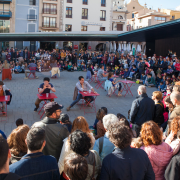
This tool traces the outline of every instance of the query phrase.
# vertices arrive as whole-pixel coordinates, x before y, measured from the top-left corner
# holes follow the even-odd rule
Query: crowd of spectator
[[[83,116],[78,116],[72,123],[70,117],[66,114],[62,114],[63,106],[55,102],[50,102],[46,104],[44,108],[46,117],[42,120],[33,124],[31,127],[23,123],[23,119],[16,119],[16,127],[8,137],[0,130],[0,179],[17,180],[15,179],[30,180],[42,179],[63,180],[116,180],[120,179],[125,180],[179,180],[180,158],[180,83],[176,81],[176,85],[164,97],[162,91],[154,91],[151,98],[147,96],[146,90],[146,86],[142,85],[138,86],[138,97],[132,103],[128,119],[122,113],[112,114],[108,114],[108,109],[103,107],[97,111],[96,118],[93,126],[89,126],[86,120]]]

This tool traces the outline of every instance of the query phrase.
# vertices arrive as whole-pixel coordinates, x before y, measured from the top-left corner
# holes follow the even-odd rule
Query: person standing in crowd
[[[70,180],[78,179],[79,180],[85,180],[87,178],[88,174],[88,166],[87,161],[83,156],[73,153],[69,154],[65,159],[64,162],[65,164],[64,171],[69,179]]]
[[[9,164],[12,164],[20,160],[27,152],[27,147],[25,141],[27,134],[29,130],[29,126],[25,125],[22,125],[18,127],[12,131],[7,140],[11,153],[11,156]]]
[[[155,175],[152,168],[150,161],[147,155],[143,150],[130,147],[132,136],[130,130],[127,126],[122,125],[121,122],[117,122],[110,125],[109,130],[109,139],[115,146],[115,150],[104,158],[102,163],[102,167],[101,171],[100,180],[120,180],[118,179],[127,180],[155,180]]]
[[[149,120],[153,120],[154,118],[155,108],[155,104],[153,100],[147,96],[146,89],[147,88],[143,85],[142,85],[138,87],[138,95],[137,99],[133,101],[131,108],[130,115],[130,121],[132,124],[132,129],[136,131],[138,138],[141,129],[141,125],[145,122]]]
[[[39,94],[43,94],[50,93],[50,91],[55,92],[56,92],[55,88],[54,87],[50,82],[49,84],[50,80],[48,77],[45,77],[43,81],[45,82],[43,83],[39,86]],[[39,107],[40,102],[44,100],[39,100],[41,99],[37,98],[35,103],[36,109],[35,107],[34,111],[37,111]],[[50,100],[53,101],[54,101],[54,99]]]
[[[15,163],[10,166],[10,172],[12,172],[18,174],[23,179],[33,180],[37,179],[50,180],[59,180],[60,176],[56,160],[54,157],[50,156],[45,156],[42,152],[46,144],[45,137],[46,134],[44,129],[35,127],[30,130],[27,135],[26,142],[28,149],[28,151],[26,155],[21,158],[21,160]]]
[[[158,91],[154,91],[152,95],[152,99],[154,100],[155,104],[155,111],[154,122],[156,122],[160,127],[164,122],[164,118],[163,114],[164,110],[164,106],[162,102],[161,103],[162,97],[162,92]]]
[[[174,91],[176,92],[172,91],[174,92],[170,95],[170,98],[172,102],[175,107],[171,113],[170,118],[168,119],[173,120],[175,117],[180,116],[180,92]]]
[[[6,139],[4,139],[4,138],[0,133],[0,179],[3,180],[7,180],[5,179],[12,180],[20,180],[20,176],[19,176],[14,173],[9,172],[9,161],[11,157],[11,152],[10,152],[8,144]]]
[[[55,157],[57,161],[58,162],[61,151],[63,145],[63,141],[69,134],[69,132],[67,128],[60,124],[59,120],[61,112],[63,112],[60,110],[64,107],[61,105],[60,105],[56,102],[48,102],[44,107],[44,109],[46,117],[42,120],[38,122],[34,123],[35,124],[31,127],[37,127],[44,128],[46,132],[46,145],[43,150],[44,155],[51,155]]]
[[[119,119],[113,114],[109,114],[104,116],[102,121],[103,121],[104,128],[106,132],[104,136],[99,138],[99,139],[96,140],[94,145],[93,150],[95,150],[99,155],[101,159],[101,162],[108,154],[112,153],[115,147],[113,143],[109,140],[109,129],[110,125],[114,123],[119,122]]]
[[[169,163],[173,155],[173,151],[171,147],[169,145],[162,141],[162,132],[156,123],[152,121],[148,121],[142,125],[141,133],[141,137],[144,145],[140,148],[145,151],[147,154],[151,163],[155,176],[155,180],[164,180],[164,175],[166,167]]]
[[[92,92],[96,93],[92,86],[86,81],[84,81],[84,77],[83,76],[79,76],[79,82],[76,83],[76,87],[78,91],[77,96],[76,98],[70,106],[65,109],[68,111],[74,106],[74,105],[80,101],[81,98],[82,100],[82,93],[81,95],[80,91],[84,92],[82,91],[88,91],[89,88]],[[89,106],[91,105],[87,102],[91,102],[94,101],[94,97],[92,96],[86,96],[85,99]]]
[[[88,178],[87,176],[86,180],[96,179],[100,172],[101,166],[101,161],[99,156],[97,152],[93,150],[90,150],[91,146],[91,140],[89,136],[87,134],[80,130],[76,130],[70,135],[69,139],[70,147],[73,152],[82,156],[87,160],[88,166]]]

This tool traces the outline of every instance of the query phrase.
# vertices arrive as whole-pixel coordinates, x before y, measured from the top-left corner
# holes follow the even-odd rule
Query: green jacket
[[[148,83],[151,84],[152,84],[156,85],[155,81],[156,80],[152,77],[148,79]]]

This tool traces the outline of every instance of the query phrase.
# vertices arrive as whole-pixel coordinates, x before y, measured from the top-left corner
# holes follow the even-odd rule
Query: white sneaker
[[[26,79],[28,79],[28,77],[23,78]]]

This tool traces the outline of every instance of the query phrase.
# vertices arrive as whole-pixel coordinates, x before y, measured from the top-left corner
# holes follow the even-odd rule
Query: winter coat
[[[146,146],[141,147],[147,154],[151,163],[153,170],[155,174],[155,180],[165,180],[164,176],[165,170],[171,159],[173,155],[173,151],[171,147],[167,144],[163,142],[162,144],[158,145],[151,145],[144,147]]]

